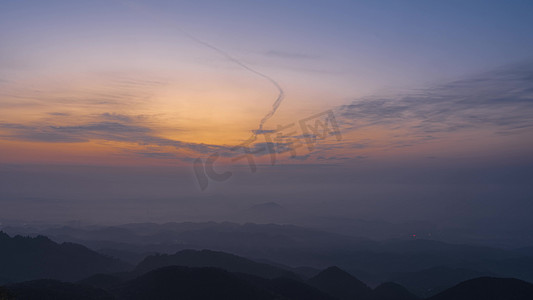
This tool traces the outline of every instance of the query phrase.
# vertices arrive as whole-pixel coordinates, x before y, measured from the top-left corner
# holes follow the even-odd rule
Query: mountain
[[[140,223],[128,224],[112,227],[94,227],[75,228],[66,226],[60,227],[47,228],[37,231],[24,228],[9,228],[10,232],[18,234],[39,234],[47,236],[56,241],[72,242],[84,244],[93,249],[111,249],[144,253],[154,252],[165,253],[172,253],[185,249],[210,249],[229,252],[250,257],[280,249],[327,249],[331,247],[353,248],[371,241],[290,225],[260,224],[247,223],[242,224],[227,222],[218,223],[214,222],[205,222],[199,223],[185,222],[160,224],[150,223]]]
[[[43,236],[39,236],[34,238],[18,236],[12,237],[0,231],[0,278],[4,278],[4,282],[16,282],[43,278],[63,280],[67,281],[80,279],[96,273],[115,272],[126,270],[129,266],[119,260],[104,256],[78,244],[68,243],[58,244]]]
[[[103,254],[103,255],[117,258],[132,265],[136,265],[138,264],[148,256],[157,254],[157,252],[150,252],[140,253],[133,251],[121,250],[105,248],[103,249],[98,249],[97,252]]]
[[[302,282],[287,278],[275,278],[277,279],[272,279],[267,287],[268,289],[289,299],[296,300],[333,300],[337,298],[335,298],[327,294],[326,294],[315,288]]]
[[[175,266],[171,266],[151,271],[118,287],[112,290],[118,299],[139,300],[150,300],[154,299],[163,300],[169,299],[198,300],[216,300],[220,299],[245,300],[251,299],[258,300],[271,300],[280,298],[271,292],[264,289],[260,288],[233,274],[223,270],[214,268],[192,268]]]
[[[380,285],[373,290],[371,294],[368,298],[368,300],[415,300],[420,299],[415,295],[410,292],[402,286],[398,284],[390,282],[388,282]]]
[[[316,288],[309,285],[304,282],[288,278],[281,278],[267,279],[252,275],[241,273],[234,273],[239,277],[244,279],[254,285],[270,291],[287,299],[296,300],[338,300],[338,299],[321,291]]]
[[[45,279],[46,280],[38,280],[19,283],[10,285],[7,287],[14,300],[70,300],[74,299],[79,300],[112,300],[116,298],[109,293],[103,290],[88,286],[77,284]]]
[[[307,281],[310,285],[319,289],[320,290],[338,298],[341,300],[358,299],[367,297],[371,294],[372,290],[362,282],[348,273],[342,270],[334,266],[326,269]]]
[[[112,227],[58,227],[43,229],[38,233],[45,234],[55,241],[66,241],[80,243],[89,247],[134,263],[151,253],[174,253],[186,249],[207,249],[232,253],[245,257],[252,257],[258,261],[269,261],[288,266],[290,271],[295,271],[294,267],[303,266],[320,269],[333,265],[338,266],[360,279],[373,285],[388,281],[398,282],[417,294],[428,296],[467,279],[484,276],[511,277],[533,282],[533,257],[524,255],[516,251],[479,246],[454,244],[422,239],[374,241],[336,234],[290,225],[262,224],[242,224],[226,222],[178,223],[139,223],[120,225]],[[479,272],[468,277],[452,278],[451,282],[441,285],[437,273],[436,285],[409,286],[395,279],[394,274],[414,272],[433,268],[446,265],[450,268],[461,268]],[[278,210],[277,204],[260,204],[258,210]],[[310,272],[302,277],[307,277],[315,275]],[[431,294],[424,293],[431,288]]]
[[[493,276],[492,272],[472,270],[463,268],[455,268],[443,266],[439,266],[414,272],[405,272],[397,273],[391,276],[390,280],[398,283],[420,296],[423,297],[430,297],[440,292],[457,284],[467,280],[484,276]]]
[[[127,273],[117,273],[113,274],[96,274],[89,277],[81,280],[76,283],[84,285],[90,286],[106,290],[108,290],[121,284],[126,281],[126,278],[134,277]]]
[[[0,286],[0,300],[14,300],[14,296],[7,288]]]
[[[533,256],[527,256],[525,257],[516,257],[498,260],[492,260],[488,261],[484,264],[486,268],[496,274],[500,277],[509,277],[518,278],[529,282],[533,282]]]
[[[198,251],[194,250],[185,250],[172,255],[155,255],[147,257],[135,270],[131,272],[112,274],[97,274],[78,282],[82,284],[113,291],[118,296],[128,294],[130,287],[135,287],[129,281],[137,277],[143,277],[145,273],[172,267],[184,267],[188,269],[180,269],[182,272],[196,270],[200,268],[205,270],[225,268],[225,272],[240,279],[257,288],[279,296],[283,299],[300,300],[334,300],[335,298],[305,283],[293,273],[265,263],[260,263],[231,254],[207,250]],[[172,285],[181,285],[181,282],[175,281]],[[173,275],[168,275],[172,281]],[[163,274],[162,277],[168,276]]]
[[[0,287],[0,300],[65,300],[69,299],[88,300],[133,300],[156,299],[160,300],[171,299],[196,300],[228,299],[237,300],[243,299],[266,300],[333,300],[337,299],[382,300],[419,300],[400,285],[393,283],[385,283],[371,290],[352,276],[334,266],[323,271],[310,281],[322,286],[322,292],[303,282],[288,278],[268,279],[242,273],[233,273],[217,268],[194,268],[175,266],[170,266],[151,271],[133,279],[125,280],[116,275],[102,274],[96,275],[77,283],[62,282],[54,280],[37,280],[7,285],[6,287]],[[510,278],[500,278],[482,277],[463,282],[426,300],[533,300],[533,284]],[[330,289],[329,296],[323,289]]]
[[[480,278],[472,279],[461,283],[428,299],[429,300],[470,300],[474,299],[493,300],[529,300],[533,299],[533,284],[513,278],[502,278],[482,277]]]
[[[218,272],[230,278],[242,280],[248,285],[253,287],[258,290],[265,291],[273,295],[277,295],[275,299],[294,300],[336,300],[333,297],[303,282],[289,278],[279,278],[269,279],[249,274],[228,272],[224,270],[216,268],[194,268],[174,266],[179,268],[172,271],[162,271],[158,276],[169,285],[178,286],[184,284],[181,280],[179,276],[175,276],[176,272],[180,273],[196,272],[201,275],[203,273],[212,274],[212,272]],[[78,283],[106,290],[113,293],[120,299],[120,297],[128,297],[130,293],[136,293],[136,287],[140,279],[145,278],[145,274],[134,278],[135,271],[130,273],[114,274],[97,274],[83,280]],[[190,291],[191,297],[201,297],[194,291]],[[150,272],[163,270],[173,267],[165,267]],[[172,291],[168,291],[170,297]],[[134,292],[129,290],[134,288]],[[195,298],[199,300],[204,298]]]
[[[134,270],[138,273],[143,273],[163,267],[175,265],[179,266],[196,267],[214,267],[224,269],[233,272],[237,272],[249,274],[267,278],[285,277],[292,278],[298,278],[298,275],[292,272],[263,263],[259,263],[239,256],[222,252],[207,250],[195,251],[197,250],[183,250],[171,255],[161,254],[163,255],[154,255],[146,257]]]

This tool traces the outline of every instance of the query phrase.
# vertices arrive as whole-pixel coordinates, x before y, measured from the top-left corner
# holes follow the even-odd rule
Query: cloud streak
[[[100,140],[120,142],[133,143],[144,146],[163,146],[173,147],[179,150],[189,150],[203,154],[209,154],[218,151],[229,151],[230,147],[225,146],[197,143],[193,143],[159,137],[152,129],[146,126],[138,124],[128,124],[121,122],[99,121],[73,126],[57,126],[41,124],[33,125],[29,125],[9,123],[0,123],[0,129],[8,132],[0,135],[1,139],[36,142],[59,143],[75,143],[88,142],[92,140]],[[143,152],[144,157],[151,156]],[[119,118],[126,119],[126,115]]]
[[[297,157],[292,160],[309,160],[315,157],[322,156],[321,160],[343,161],[346,156],[346,151],[364,151],[365,156],[374,147],[404,148],[431,141],[468,130],[477,130],[490,131],[495,135],[518,135],[524,132],[530,132],[533,122],[533,64],[523,64],[500,69],[477,76],[403,94],[386,97],[372,97],[359,99],[335,109],[335,117],[341,126],[343,132],[365,130],[374,127],[382,128],[394,138],[377,137],[378,141],[371,137],[353,138],[340,142],[327,141],[309,155],[299,152]],[[234,157],[243,153],[238,146],[196,143],[162,137],[153,125],[157,122],[144,115],[130,115],[123,110],[113,111],[101,111],[86,115],[78,120],[75,114],[50,109],[45,115],[56,117],[52,120],[47,118],[26,123],[8,122],[0,123],[0,139],[54,143],[80,143],[98,140],[131,143],[147,148],[134,151],[141,157],[168,159],[186,156],[193,157],[218,153],[223,157]],[[290,134],[281,136],[277,145],[272,145],[251,139],[244,143],[257,156],[286,153],[292,150],[290,144],[284,145],[290,140],[301,140],[306,136]],[[261,129],[252,131],[255,137],[265,134],[274,134],[273,130]],[[125,95],[109,95],[125,103],[129,98]],[[125,85],[140,86],[138,81],[125,81]],[[276,109],[274,106],[272,111],[263,118],[263,124]],[[176,152],[172,154],[160,154],[174,152],[163,147],[175,148]],[[122,151],[129,151],[126,145]],[[153,152],[150,147],[157,148]]]
[[[456,132],[467,129],[491,128],[495,133],[504,134],[510,134],[517,133],[520,129],[533,128],[533,63],[528,63],[499,69],[466,79],[452,82],[431,88],[419,90],[406,95],[399,95],[391,97],[375,97],[356,100],[350,104],[341,106],[336,110],[346,128],[352,129],[373,126],[384,126],[390,129],[407,128],[415,134],[434,134]]]

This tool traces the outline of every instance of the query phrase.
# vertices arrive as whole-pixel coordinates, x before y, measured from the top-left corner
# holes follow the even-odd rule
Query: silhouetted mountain
[[[410,292],[402,286],[398,284],[390,282],[388,282],[380,285],[374,289],[368,298],[368,300],[416,300],[420,298]]]
[[[269,299],[292,300],[334,300],[337,299],[303,282],[288,278],[279,278],[269,279],[243,273],[234,273],[216,268],[195,268],[175,266],[170,266],[151,271],[132,280],[127,281],[106,289],[120,299],[175,299],[179,297],[179,299]],[[106,276],[93,276],[92,278],[82,281],[87,284],[105,285]],[[109,278],[116,282],[117,278]]]
[[[408,272],[398,273],[391,276],[390,280],[398,283],[405,287],[411,291],[422,297],[427,297],[432,296],[453,286],[459,283],[467,280],[484,276],[494,276],[490,272],[486,271],[485,272],[460,268],[453,268],[441,266],[422,270],[415,272]]]
[[[322,291],[325,292],[342,300],[355,299],[360,299],[369,296],[372,290],[362,282],[348,273],[336,267],[330,267],[308,280],[308,283]]]
[[[361,250],[339,249],[334,253],[330,252],[322,255],[322,259],[332,262],[367,282],[376,282],[390,281],[393,275],[400,272],[414,272],[439,266],[452,266],[456,268],[464,268],[501,276],[512,277],[530,281],[533,277],[533,258],[527,257],[517,257],[513,252],[500,249],[495,249],[484,247],[465,245],[453,245],[435,241],[419,240],[412,241],[392,241],[384,242],[376,247]],[[486,276],[487,273],[480,274]],[[283,260],[277,260],[283,263]]]
[[[363,245],[367,242],[375,244],[375,242],[289,225],[263,224],[242,224],[226,222],[220,223],[212,222],[196,223],[186,222],[184,223],[174,223],[156,224],[152,223],[128,224],[114,227],[94,228],[84,228],[58,227],[45,229],[35,233],[45,235],[57,241],[64,241],[82,243],[94,249],[111,249],[127,251],[134,251],[138,253],[156,252],[161,253],[172,253],[185,249],[209,249],[234,253],[246,256],[258,256],[262,253],[271,253],[270,250],[285,249],[327,249],[331,247],[348,247],[352,248]],[[13,227],[12,232],[19,233]],[[24,228],[23,232],[30,234]]]
[[[280,296],[284,299],[299,300],[331,300],[336,299],[331,296],[297,279],[295,274],[279,268],[263,263],[259,263],[240,257],[230,254],[206,250],[201,251],[189,250],[185,250],[172,255],[159,255],[147,257],[133,272],[129,272],[112,274],[97,274],[80,281],[79,283],[116,292],[119,289],[121,294],[126,293],[129,288],[124,288],[124,286],[130,286],[131,279],[144,276],[146,271],[160,270],[160,265],[164,266],[163,268],[174,265],[184,267],[183,264],[187,265],[189,271],[199,267],[210,267],[217,266],[219,268],[223,266],[232,271],[227,273],[244,280],[248,283],[255,287]],[[172,285],[180,285],[180,282],[176,282]]]
[[[299,267],[291,268],[291,270],[299,275],[304,278],[310,278],[316,276],[321,270],[317,268],[308,267],[304,266]],[[280,264],[276,264],[274,265],[278,265]]]
[[[257,287],[233,274],[223,270],[214,268],[193,268],[174,266],[153,270],[133,280],[129,281],[114,289],[113,292],[119,299],[138,300],[150,300],[154,299],[163,300],[169,299],[198,300],[219,300],[217,299],[247,300],[251,299],[258,300],[263,300],[280,299],[280,297],[264,289]]]
[[[224,269],[233,272],[238,272],[250,274],[266,278],[286,277],[291,278],[298,278],[297,274],[266,264],[257,262],[231,254],[221,252],[206,250],[199,251],[193,250],[184,250],[172,255],[155,255],[146,257],[137,267],[135,270],[139,274],[163,267],[172,265],[194,267],[214,267]]]
[[[206,270],[217,270],[227,275],[232,278],[237,278],[243,280],[248,284],[260,290],[267,291],[273,295],[277,295],[276,299],[295,300],[334,300],[337,299],[303,282],[289,278],[279,278],[269,279],[249,274],[228,272],[224,270],[216,268],[195,268],[183,267],[180,272],[189,272],[193,270],[201,273]],[[135,279],[135,271],[130,273],[112,274],[98,274],[77,282],[85,285],[103,289],[113,293],[121,297],[127,297],[130,288],[136,289],[134,283],[138,278],[142,278],[144,274]],[[167,283],[176,286],[183,284],[173,272],[170,272],[169,278],[165,279]],[[160,277],[164,278],[168,275],[160,274]],[[158,271],[169,267],[165,267],[154,271]],[[195,295],[192,290],[190,295]],[[198,276],[202,284],[201,276]],[[134,278],[127,280],[124,278]]]
[[[335,299],[334,297],[324,293],[317,289],[313,287],[302,282],[287,278],[278,278],[270,280],[268,289],[274,292],[293,300],[331,300]]]
[[[239,277],[244,279],[254,285],[270,291],[287,299],[296,300],[334,300],[337,299],[303,282],[288,278],[282,278],[268,279],[252,275],[241,273],[234,273]]]
[[[0,300],[14,300],[14,296],[7,288],[0,286]]]
[[[117,258],[132,265],[136,265],[138,264],[148,256],[151,255],[157,254],[157,252],[152,252],[140,253],[133,251],[132,251],[113,249],[105,248],[107,249],[98,249],[97,252],[102,254],[106,256],[109,256]]]
[[[89,277],[81,280],[76,283],[99,288],[107,290],[114,287],[118,286],[124,282],[125,282],[125,278],[130,277],[128,273],[123,274],[96,274]]]
[[[109,293],[103,290],[88,286],[77,284],[45,279],[25,282],[9,285],[7,288],[16,300],[70,300],[74,299],[79,300],[112,300],[116,298]]]
[[[431,240],[391,240],[379,242],[334,234],[290,225],[220,223],[212,222],[196,223],[187,222],[161,224],[147,223],[122,225],[108,228],[97,227],[77,228],[67,227],[49,228],[40,233],[50,232],[54,239],[81,242],[93,249],[105,249],[106,253],[135,262],[145,253],[173,253],[185,249],[208,249],[227,252],[246,257],[252,257],[258,261],[271,261],[279,263],[279,267],[294,271],[294,266],[306,266],[317,268],[332,265],[338,266],[364,281],[373,284],[389,281],[398,282],[414,292],[417,286],[407,286],[393,275],[397,273],[415,272],[440,266],[466,269],[481,272],[473,276],[501,276],[517,278],[528,281],[533,281],[533,257],[523,255],[515,251],[478,246],[449,244]],[[429,289],[436,291],[472,277],[454,278],[450,285],[436,285],[418,287],[417,294],[424,293]]]
[[[95,273],[114,272],[125,270],[128,266],[118,260],[106,257],[80,245],[69,243],[58,244],[43,236],[33,238],[17,236],[12,238],[0,231],[0,278],[5,278],[12,282],[22,281],[43,278],[65,280],[77,280],[88,276]]]
[[[428,299],[429,300],[471,300],[475,299],[490,300],[529,300],[533,299],[533,284],[528,283],[517,279],[509,278],[500,278],[482,277],[480,278],[472,279],[461,283]]]
[[[483,264],[486,268],[496,274],[500,277],[509,277],[518,278],[526,281],[533,282],[533,256],[527,256],[525,257],[514,257],[505,259],[495,260],[489,260]]]

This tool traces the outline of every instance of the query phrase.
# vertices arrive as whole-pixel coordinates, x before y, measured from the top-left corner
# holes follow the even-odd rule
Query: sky
[[[167,220],[211,215],[273,200],[295,210],[370,219],[401,220],[430,219],[451,225],[491,220],[515,222],[517,227],[527,225],[532,194],[533,99],[533,3],[529,1],[149,1],[118,0],[96,1],[0,1],[0,206],[0,219],[60,220],[77,219],[107,221],[120,217],[125,221]],[[150,200],[140,208],[132,201]]]

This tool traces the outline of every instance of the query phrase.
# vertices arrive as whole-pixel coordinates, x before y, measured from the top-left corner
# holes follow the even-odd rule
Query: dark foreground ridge
[[[109,275],[105,277],[94,276],[79,283],[70,283],[53,280],[37,280],[14,284],[0,288],[0,300],[44,300],[51,299],[112,300],[141,300],[156,299],[160,300],[175,299],[198,300],[232,299],[237,300],[251,299],[258,300],[332,300],[350,299],[371,300],[413,300],[420,299],[411,294],[401,286],[393,283],[385,283],[372,290],[365,290],[366,295],[352,296],[343,295],[337,296],[328,294],[300,281],[286,278],[267,279],[251,275],[239,273],[232,273],[218,268],[193,268],[177,266],[170,266],[151,271],[136,278],[128,280],[121,279],[117,276]],[[483,277],[464,282],[428,299],[429,300],[467,300],[477,299],[490,300],[531,300],[533,296],[533,285],[516,279]],[[110,279],[111,285],[104,288],[92,285],[102,285],[102,279]],[[349,286],[338,286],[343,291],[349,290]],[[339,294],[336,290],[332,292]]]
[[[296,268],[257,262],[237,255],[212,250],[183,250],[171,255],[152,255],[147,257],[131,271],[123,271],[128,266],[119,261],[99,254],[83,246],[69,243],[58,244],[43,236],[32,238],[17,236],[12,238],[5,234],[0,233],[1,278],[8,278],[0,288],[0,300],[21,300],[72,299],[93,300],[179,299],[202,300],[218,299],[291,300],[413,300],[420,299],[403,286],[393,282],[384,283],[372,289],[349,272],[335,266],[317,272],[310,278],[301,273],[293,272]],[[464,281],[433,296],[428,300],[455,300],[470,299],[497,300],[533,300],[533,285],[521,280],[510,278],[480,277]]]
[[[12,237],[0,231],[0,283],[6,283],[24,281],[36,279],[78,280],[96,273],[113,272],[123,271],[129,269],[128,265],[116,259],[102,255],[78,244],[70,243],[57,244],[44,236],[38,236],[33,238],[18,236]]]
[[[337,267],[330,267],[320,273],[314,277],[308,280],[309,284],[341,300],[350,299],[359,299],[368,297],[371,294],[372,290],[362,282],[348,273]]]
[[[533,284],[521,280],[510,278],[502,278],[482,277],[480,278],[472,279],[461,283],[443,292],[428,299],[429,300],[469,300],[473,299],[496,300],[527,300],[533,299]]]
[[[197,250],[183,250],[171,255],[152,255],[147,257],[139,264],[135,270],[136,272],[143,273],[163,267],[173,265],[193,267],[214,267],[224,269],[233,272],[245,273],[271,279],[271,278],[284,277],[296,279],[300,277],[294,273],[268,264],[256,262],[246,258],[224,252],[207,250],[195,251]]]

